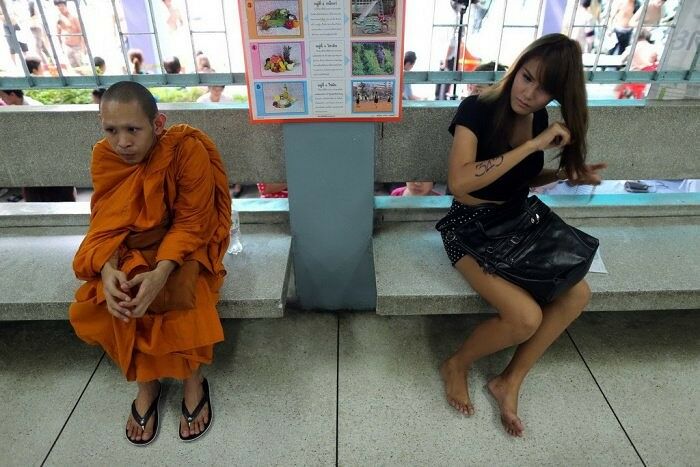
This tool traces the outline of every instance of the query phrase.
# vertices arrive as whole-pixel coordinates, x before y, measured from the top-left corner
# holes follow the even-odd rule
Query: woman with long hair
[[[442,235],[446,251],[453,265],[477,293],[497,311],[498,315],[479,324],[456,352],[442,363],[440,370],[448,402],[466,416],[474,413],[468,390],[467,376],[472,364],[480,358],[514,345],[519,346],[504,371],[488,383],[488,390],[498,403],[504,428],[512,436],[522,436],[525,427],[517,415],[518,395],[525,376],[546,350],[582,311],[590,299],[590,289],[583,279],[549,302],[543,303],[518,285],[492,273],[467,252],[470,238],[454,238],[459,226],[469,222],[476,210],[486,207],[495,212],[502,212],[499,222],[507,223],[510,215],[526,204],[529,188],[568,178],[570,184],[600,184],[603,164],[586,164],[588,118],[581,50],[578,43],[561,34],[542,36],[525,49],[500,82],[480,95],[467,97],[461,104],[449,128],[454,137],[449,157],[448,187],[455,197],[450,211],[436,226]],[[560,149],[558,170],[544,168],[544,149]],[[564,121],[549,124],[546,106],[552,99],[559,103]]]

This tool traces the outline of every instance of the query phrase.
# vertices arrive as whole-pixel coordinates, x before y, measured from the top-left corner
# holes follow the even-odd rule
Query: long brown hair
[[[494,142],[509,141],[503,135],[510,136],[514,125],[515,115],[510,102],[512,86],[517,73],[524,64],[533,59],[540,59],[539,75],[536,79],[547,93],[560,104],[564,121],[571,134],[571,141],[558,155],[560,168],[564,168],[570,177],[584,172],[587,149],[586,137],[588,126],[587,98],[582,60],[582,52],[579,44],[565,35],[556,33],[543,36],[530,44],[520,55],[502,79],[494,86],[483,93],[479,98],[495,106],[495,119],[491,137]]]

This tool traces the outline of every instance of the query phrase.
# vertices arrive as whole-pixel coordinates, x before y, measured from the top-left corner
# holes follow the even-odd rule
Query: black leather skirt
[[[499,205],[491,203],[467,207],[455,200],[447,216],[437,223],[436,228],[441,233],[445,249],[453,265],[467,254],[473,257],[486,273],[496,274],[526,290],[540,303],[548,303],[585,277],[599,244],[598,239],[566,223],[536,196],[515,200]]]
[[[463,204],[456,200],[453,200],[451,207],[446,216],[439,221],[435,227],[441,234],[445,250],[453,266],[457,262],[464,256],[468,254],[467,250],[461,247],[460,243],[469,245],[472,239],[460,237],[461,242],[458,243],[451,240],[448,234],[452,235],[457,229],[460,226],[473,222],[479,218],[488,217],[491,222],[501,222],[505,223],[521,214],[526,208],[526,199],[515,199],[502,204],[492,203],[486,203],[472,206]]]

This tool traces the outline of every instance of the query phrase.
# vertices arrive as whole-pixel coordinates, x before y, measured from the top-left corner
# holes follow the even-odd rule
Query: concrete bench
[[[589,310],[633,310],[700,309],[700,201],[698,194],[666,195],[627,195],[611,195],[543,197],[564,219],[600,238],[602,258],[610,274],[588,274],[593,293]],[[470,313],[492,311],[450,264],[434,225],[449,209],[452,197],[393,198],[377,197],[375,203],[375,231],[373,237],[373,254],[377,295],[376,312],[384,315]],[[589,106],[590,128],[588,134],[589,160],[609,162],[604,177],[617,180],[655,178],[679,179],[700,177],[697,138],[700,127],[700,104],[693,100],[627,105],[623,103],[593,103]],[[415,180],[445,181],[447,173],[447,156],[453,139],[446,129],[456,109],[446,103],[416,103],[406,107],[402,122],[380,125],[375,172],[376,182]],[[553,106],[548,109],[550,121],[560,120],[559,108]],[[552,154],[545,154],[546,165],[552,167]]]
[[[540,197],[571,224],[600,238],[600,249],[608,274],[589,273],[587,278],[593,293],[588,311],[700,309],[700,194],[648,195],[616,195]],[[375,202],[378,224],[373,241],[377,294],[377,314],[389,315],[479,313],[493,310],[472,290],[456,269],[452,268],[443,247],[440,235],[434,228],[435,222],[445,214],[451,202],[450,197],[398,198],[381,197]]]
[[[73,256],[83,238],[89,218],[89,203],[2,203],[0,207],[0,255],[3,259],[3,277],[0,281],[0,320],[66,319],[68,307],[80,282],[74,277],[71,267]],[[222,318],[262,318],[283,316],[284,312],[290,275],[291,241],[288,225],[288,200],[263,200],[252,199],[234,201],[241,218],[243,251],[237,255],[226,255],[225,264],[229,273],[224,284],[218,309]]]
[[[590,309],[637,309],[698,308],[697,234],[698,202],[682,198],[646,205],[651,198],[626,198],[620,205],[610,201],[596,206],[599,194],[589,200],[554,205],[559,214],[602,238],[603,258],[611,274],[591,277],[594,294]],[[432,199],[433,206],[384,206],[379,199],[376,214],[383,219],[374,235],[373,248],[378,314],[481,312],[488,309],[449,265],[432,225],[449,207],[449,199]],[[70,259],[87,222],[87,206],[49,204],[42,208],[18,205],[0,216],[0,245],[6,278],[0,282],[0,319],[32,319],[63,316],[77,282],[53,286],[50,281],[70,270]],[[649,106],[596,104],[590,106],[589,152],[591,160],[606,160],[610,166],[605,175],[611,179],[662,178],[699,178],[697,135],[700,130],[700,104],[690,101],[653,103]],[[50,106],[42,108],[0,109],[0,127],[10,136],[0,147],[0,187],[68,185],[89,186],[89,148],[100,135],[95,106]],[[233,258],[232,273],[223,294],[222,311],[223,316],[279,316],[283,307],[290,260],[290,241],[286,217],[282,224],[274,220],[279,212],[269,212],[263,207],[249,213],[241,205],[242,221],[258,223],[253,227],[244,226],[244,236],[251,245],[241,256]],[[402,122],[376,125],[375,152],[375,181],[445,180],[451,138],[446,129],[454,113],[456,102],[408,104]],[[233,182],[280,181],[285,179],[284,132],[281,125],[249,125],[245,108],[224,107],[216,109],[199,104],[162,105],[170,123],[187,122],[208,132],[219,146]],[[54,244],[50,264],[34,256],[54,239],[68,242],[63,250]],[[550,122],[560,118],[557,107],[549,108]],[[340,173],[319,175],[341,179]],[[330,264],[328,268],[343,268],[345,264]],[[56,135],[38,140],[36,134]]]

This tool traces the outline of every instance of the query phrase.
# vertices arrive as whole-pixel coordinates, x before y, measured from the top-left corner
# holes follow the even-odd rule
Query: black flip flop
[[[193,441],[199,438],[207,432],[213,420],[213,410],[210,397],[209,385],[207,379],[203,377],[202,386],[204,395],[192,413],[190,413],[186,407],[184,398],[183,397],[181,411],[182,409],[182,414],[190,427],[191,424],[197,417],[206,404],[209,406],[209,416],[208,421],[205,425],[203,430],[198,434],[185,437],[182,436],[179,425],[178,426],[178,433],[181,440],[187,442]]]
[[[158,394],[155,399],[154,399],[144,415],[142,417],[138,412],[135,405],[135,400],[132,402],[131,411],[132,416],[136,422],[140,425],[142,432],[145,431],[145,427],[152,416],[154,417],[154,427],[153,425],[154,432],[152,437],[145,441],[136,441],[129,438],[127,430],[126,433],[126,439],[132,444],[138,446],[145,446],[149,444],[157,437],[159,430],[159,411],[158,409],[162,386],[159,384]]]

